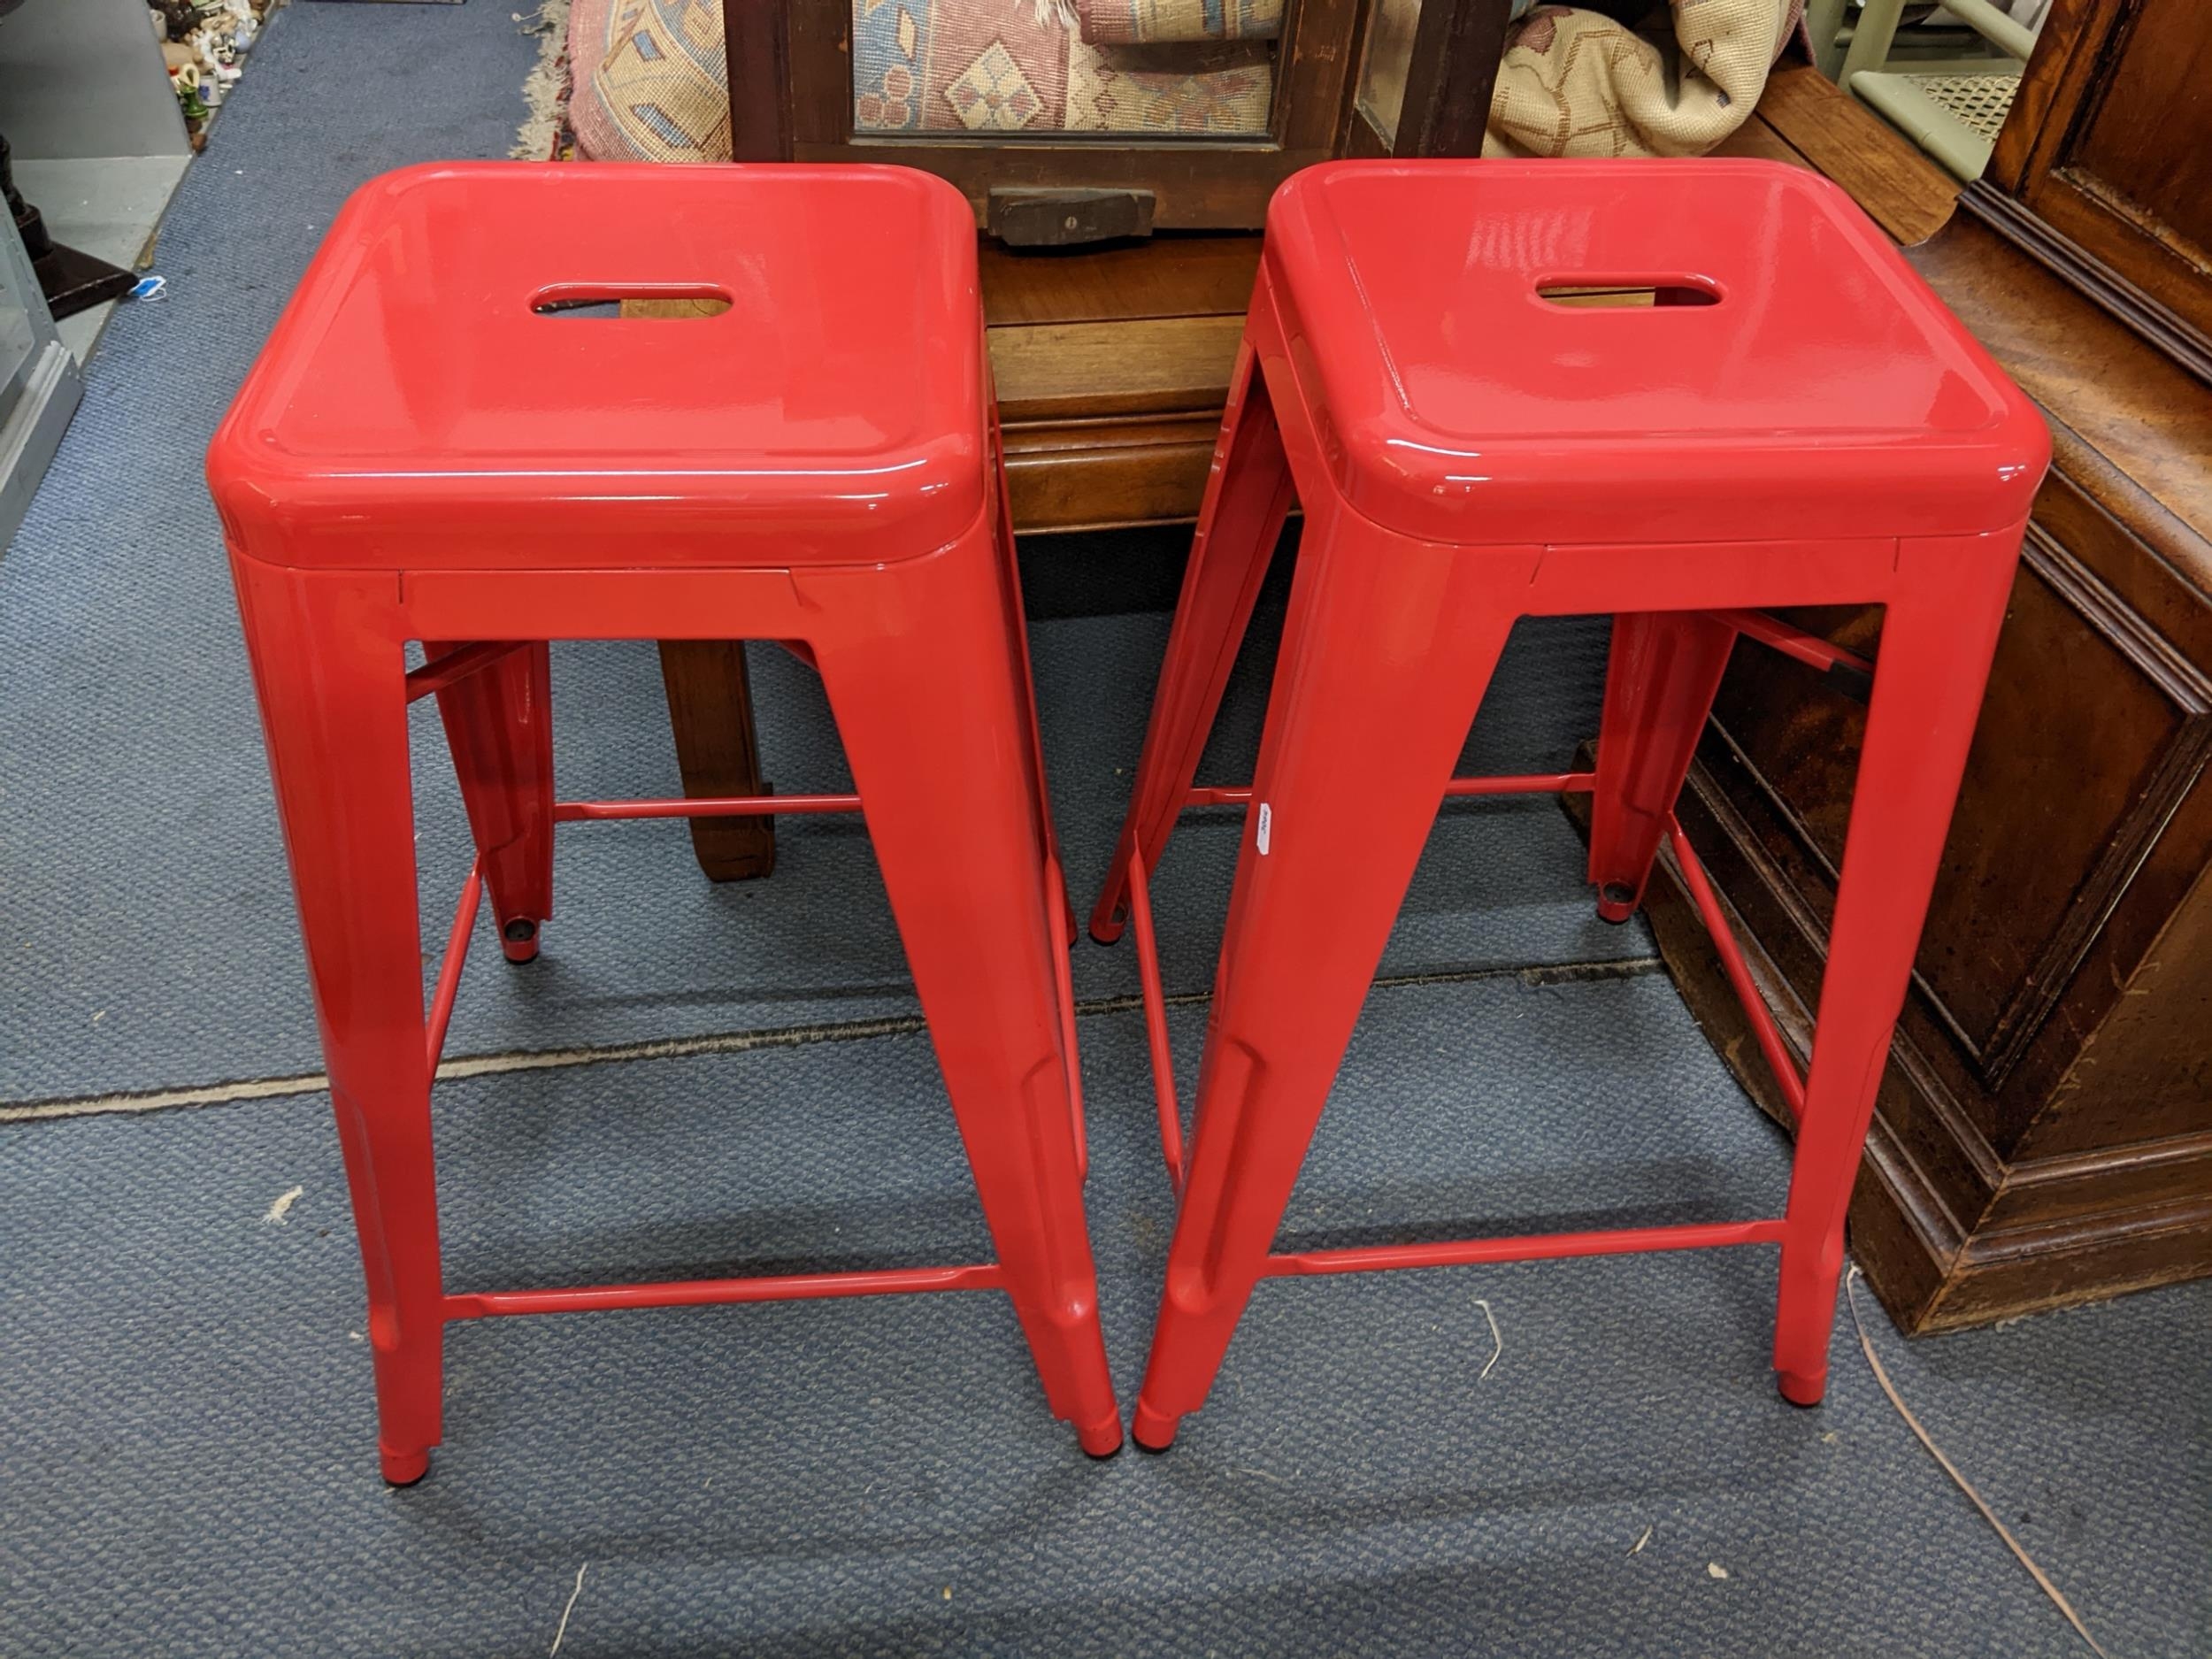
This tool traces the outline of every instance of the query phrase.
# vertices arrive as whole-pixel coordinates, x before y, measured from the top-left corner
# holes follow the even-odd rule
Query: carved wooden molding
[[[2006,1164],[1901,1025],[1890,1049],[1892,1088],[1886,1088],[1866,1141],[1866,1171],[1852,1202],[1852,1243],[1883,1303],[1909,1334],[1952,1328],[2192,1276],[2212,1248],[2212,1200],[2193,1194],[2212,1178],[2212,1133]],[[1812,1049],[1812,1010],[1770,948],[1809,952],[1815,973],[1826,958],[1827,932],[1789,871],[1772,858],[1702,757],[1692,765],[1679,809],[1702,849],[1757,988],[1801,1064]],[[1663,849],[1647,897],[1650,923],[1678,987],[1738,1081],[1768,1114],[1788,1127],[1789,1117],[1740,1021],[1743,1018],[1692,909],[1674,860]],[[2038,1218],[1993,1223],[2002,1199],[2027,1186],[2067,1194]],[[2162,1165],[2184,1195],[2150,1198],[2124,1189],[2127,1174],[2152,1164]],[[1586,833],[1585,796],[1562,803]],[[2060,1257],[2079,1265],[2075,1279],[2057,1275],[2051,1264]],[[1915,1148],[1932,1152],[1949,1174],[1924,1163]]]
[[[2135,806],[2116,827],[2109,842],[1983,1045],[1970,1043],[1922,983],[1919,989],[1970,1055],[1988,1087],[1998,1088],[2022,1058],[2162,834],[2212,757],[2212,680],[2147,624],[2039,525],[2029,524],[2022,561],[2170,701],[2180,717],[2180,727],[2160,757]]]
[[[1969,185],[1957,199],[1960,207],[2093,303],[2142,336],[2151,345],[2207,383],[2212,386],[2212,337],[2094,257],[2028,208],[1984,180]]]
[[[1998,1091],[2026,1055],[2165,829],[2212,760],[2212,679],[2157,632],[2039,524],[2031,523],[2023,548],[2022,563],[2175,710],[2178,727],[2154,764],[2141,793],[2113,827],[2109,840],[2056,926],[2044,941],[2016,992],[1982,1037],[1968,1031],[1916,966],[1910,979],[1917,1004],[1947,1033],[1984,1087]],[[1790,802],[1717,715],[1708,729],[1726,749],[1767,810],[1793,841],[1808,871],[1834,893],[1841,873]],[[1792,921],[1825,949],[1825,926],[1814,908],[1778,870],[1774,879],[1790,893]]]

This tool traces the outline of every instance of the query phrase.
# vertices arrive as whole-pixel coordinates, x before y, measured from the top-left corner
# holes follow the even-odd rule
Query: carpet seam
[[[460,1056],[442,1062],[434,1077],[440,1082],[533,1071],[574,1069],[865,1041],[926,1033],[926,1019],[918,1014],[545,1049],[518,1049]],[[318,1072],[19,1102],[0,1105],[0,1125],[217,1107],[324,1093],[330,1087],[327,1074]],[[1376,977],[1373,989],[1388,990],[1517,979],[1529,989],[1639,978],[1663,971],[1663,960],[1655,956],[1603,961],[1427,971]],[[1130,993],[1077,1001],[1076,1018],[1091,1018],[1142,1010],[1141,995]],[[1164,1000],[1168,1008],[1196,1007],[1210,1001],[1210,990],[1170,992]]]

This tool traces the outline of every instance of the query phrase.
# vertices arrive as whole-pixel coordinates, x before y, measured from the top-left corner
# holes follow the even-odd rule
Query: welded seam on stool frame
[[[557,1070],[793,1048],[924,1033],[926,1021],[919,1014],[543,1049],[525,1049],[457,1056],[441,1063],[436,1075],[440,1082],[537,1070]],[[209,1084],[0,1103],[0,1124],[217,1106],[321,1094],[330,1087],[325,1073],[303,1073]],[[1516,979],[1530,989],[1645,977],[1664,970],[1662,959],[1655,956],[1589,962],[1430,971],[1378,976],[1373,987],[1381,990]],[[1142,1010],[1142,997],[1134,993],[1077,1002],[1079,1019]],[[1198,1006],[1210,1001],[1210,990],[1171,993],[1163,1000],[1171,1008]]]

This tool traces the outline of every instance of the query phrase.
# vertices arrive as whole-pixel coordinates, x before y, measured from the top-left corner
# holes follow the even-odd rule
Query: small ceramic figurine
[[[236,49],[231,37],[219,23],[211,23],[196,31],[189,39],[201,75],[202,94],[211,104],[218,104],[242,75],[235,61]]]
[[[185,42],[203,23],[212,7],[204,6],[196,0],[158,0],[155,9],[160,12],[167,22],[167,39],[173,42]]]
[[[209,107],[202,94],[202,78],[196,64],[188,63],[171,69],[170,77],[187,124],[204,121],[209,112]]]
[[[230,39],[238,52],[250,51],[257,35],[260,20],[252,0],[217,0],[218,25]]]

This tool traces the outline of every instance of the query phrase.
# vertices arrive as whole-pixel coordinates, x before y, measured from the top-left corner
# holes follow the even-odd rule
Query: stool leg
[[[762,795],[771,792],[762,774],[745,643],[736,641],[664,640],[658,641],[658,653],[680,775],[686,796]],[[689,832],[695,861],[708,879],[716,883],[767,878],[773,873],[776,848],[773,816],[690,818]]]
[[[390,576],[288,572],[239,558],[233,564],[293,881],[364,1265],[385,1479],[400,1486],[421,1479],[441,1432],[442,1310],[402,645]]]
[[[510,962],[526,963],[538,955],[540,926],[551,916],[554,787],[549,699],[549,648],[538,641],[511,653],[436,694],[475,845],[483,860],[486,883],[503,952]],[[446,648],[432,645],[425,648],[434,661]]]
[[[1164,1449],[1181,1417],[1202,1403],[1258,1276],[1477,707],[1514,622],[1513,596],[1530,579],[1535,558],[1497,549],[1476,553],[1401,542],[1345,516],[1333,528],[1309,517],[1235,879],[1201,1074],[1188,1180],[1171,1247],[1165,1289],[1132,1432],[1141,1448]]]
[[[1589,877],[1600,893],[1599,915],[1609,922],[1625,922],[1640,904],[1664,825],[1672,811],[1734,642],[1734,629],[1700,613],[1621,613],[1614,621],[1597,757],[1589,854]]]
[[[1855,785],[1795,1153],[1781,1256],[1774,1362],[1783,1395],[1801,1406],[1817,1403],[1824,1390],[1847,1207],[1966,761],[2010,586],[2011,565],[1993,569],[1987,546],[1970,540],[1904,544],[1905,591],[1888,604]]]
[[[947,552],[856,579],[833,572],[795,574],[803,600],[825,617],[866,618],[866,626],[812,641],[1005,1282],[1055,1415],[1073,1424],[1085,1451],[1102,1456],[1118,1449],[1122,1432],[1098,1317],[1095,1272],[1086,1225],[1059,1003],[1049,905],[1064,902],[1050,882],[1023,694],[1005,630],[1014,595],[987,525]]]
[[[1072,949],[1076,921],[1056,826],[1051,810],[1025,610],[1021,596],[1018,544],[1004,472],[1003,443],[995,396],[989,406],[989,434],[995,549],[1001,566],[1001,580],[1009,601],[1004,629],[1018,670],[1018,687],[1030,737],[1029,757],[1048,866],[1052,902],[1060,908],[1065,918],[1066,935]]]
[[[1110,872],[1091,918],[1090,933],[1102,944],[1118,941],[1126,922],[1128,859],[1134,846],[1144,848],[1147,872],[1156,867],[1194,779],[1209,734],[1294,493],[1274,411],[1248,342],[1240,353],[1150,714],[1130,804]]]

